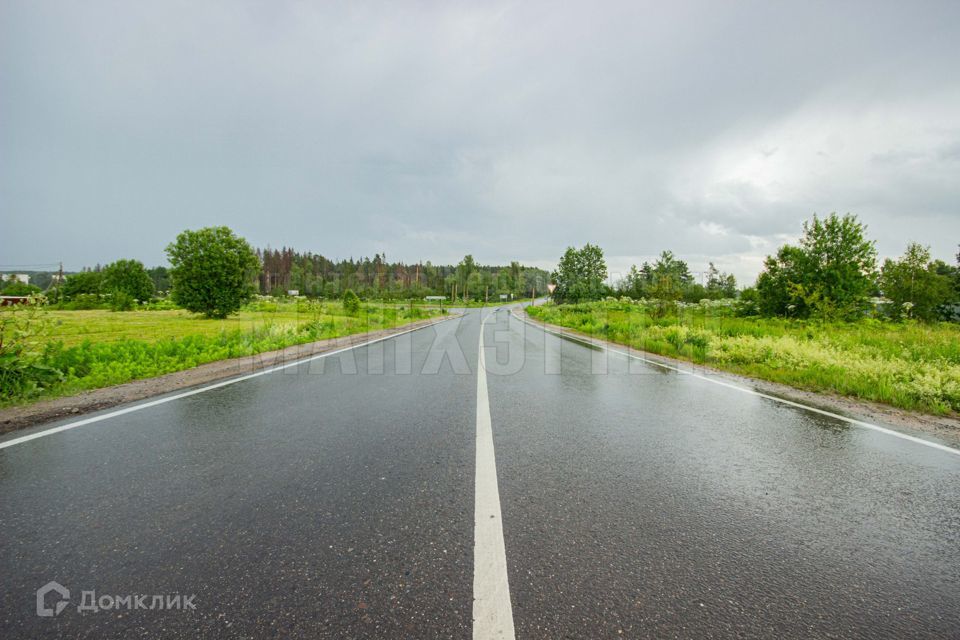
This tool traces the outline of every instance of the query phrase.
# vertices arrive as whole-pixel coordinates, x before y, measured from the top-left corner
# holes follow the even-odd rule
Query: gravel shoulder
[[[0,435],[71,416],[84,414],[233,377],[256,372],[274,366],[417,328],[422,328],[457,316],[452,315],[446,318],[423,320],[393,328],[356,334],[292,346],[279,350],[203,364],[194,368],[71,395],[0,409]]]
[[[571,329],[543,322],[528,316],[524,311],[522,319],[584,342],[599,346],[614,344],[621,350],[654,362],[684,370],[715,376],[726,381],[753,389],[759,392],[800,403],[862,421],[880,424],[911,435],[930,435],[951,446],[960,447],[960,415],[934,415],[904,410],[879,403],[828,393],[811,391],[737,374],[684,360],[638,350],[625,345],[601,340]],[[514,316],[521,317],[516,310]]]

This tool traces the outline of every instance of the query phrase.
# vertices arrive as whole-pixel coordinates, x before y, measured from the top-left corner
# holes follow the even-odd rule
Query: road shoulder
[[[376,339],[442,322],[456,316],[452,315],[444,318],[423,320],[388,329],[361,333],[292,346],[258,354],[206,363],[193,368],[156,377],[141,379],[118,385],[82,392],[78,394],[42,400],[26,405],[8,407],[0,410],[0,435],[63,418],[85,414],[144,399],[250,373]]]
[[[940,416],[908,411],[879,403],[833,394],[810,391],[734,373],[684,360],[638,350],[626,345],[598,339],[572,329],[548,323],[513,310],[513,315],[527,322],[593,345],[609,346],[652,362],[705,375],[717,376],[729,382],[750,388],[759,392],[864,421],[879,423],[912,435],[931,435],[953,446],[960,446],[960,419],[954,416]]]

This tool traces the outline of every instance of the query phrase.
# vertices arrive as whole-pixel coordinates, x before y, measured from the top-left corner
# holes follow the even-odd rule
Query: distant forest
[[[506,294],[525,297],[545,292],[550,276],[548,271],[514,262],[504,266],[479,265],[469,254],[458,265],[435,265],[428,261],[420,263],[388,262],[384,255],[377,254],[373,257],[351,258],[334,261],[320,254],[299,252],[291,248],[271,249],[256,249],[262,268],[256,279],[261,295],[283,295],[292,290],[311,297],[338,297],[349,288],[365,299],[400,299],[419,298],[429,295],[443,295],[476,300]],[[171,285],[167,267],[160,266],[147,269],[157,292],[162,294],[170,290]],[[30,275],[30,283],[46,291],[56,280],[56,271],[19,271]],[[82,272],[100,272],[103,267],[99,265],[84,268]]]
[[[387,262],[385,255],[377,254],[372,258],[346,259],[335,262],[319,254],[301,253],[289,248],[269,249],[257,250],[262,266],[259,281],[261,294],[274,294],[294,289],[311,296],[336,297],[349,288],[365,298],[410,298],[428,295],[444,295],[477,299],[500,294],[513,294],[517,296],[529,296],[537,292],[545,292],[550,275],[546,270],[524,266],[515,261],[505,266],[480,265],[468,254],[458,265],[434,265],[429,261],[421,263]]]

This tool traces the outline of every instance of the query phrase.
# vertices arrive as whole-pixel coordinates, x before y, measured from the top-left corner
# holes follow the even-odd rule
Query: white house
[[[9,282],[12,278],[24,284],[29,284],[29,274],[24,274],[0,274],[0,282]]]

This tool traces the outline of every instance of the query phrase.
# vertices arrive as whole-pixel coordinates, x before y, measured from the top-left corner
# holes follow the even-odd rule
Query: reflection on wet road
[[[960,456],[556,338],[503,312],[473,310],[461,318],[330,359],[321,366],[306,364],[0,449],[0,568],[3,574],[0,637],[472,637],[478,332],[484,330],[486,373],[515,637],[956,637],[960,628]],[[79,609],[83,590],[100,594],[194,595],[195,609]],[[36,589],[53,580],[70,589],[69,605],[59,615],[37,616]]]

